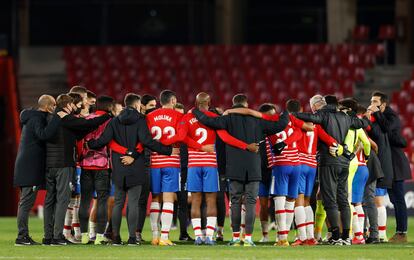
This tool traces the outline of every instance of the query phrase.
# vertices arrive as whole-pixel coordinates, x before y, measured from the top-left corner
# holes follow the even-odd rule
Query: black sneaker
[[[381,243],[380,239],[378,238],[368,237],[365,242],[367,244],[377,244]]]
[[[186,235],[180,235],[179,240],[180,241],[196,241],[188,234],[184,234]]]
[[[139,243],[145,242],[146,241],[142,238],[142,234],[138,232],[136,234],[136,241]]]
[[[52,241],[52,239],[49,239],[43,238],[42,243],[42,245],[46,246],[50,246]]]
[[[353,245],[352,244],[352,240],[349,238],[345,238],[347,239],[341,239],[342,241],[342,245],[347,246]]]
[[[22,238],[17,238],[15,241],[15,246],[25,246],[36,245],[40,245],[40,243],[35,242],[30,236],[26,236]]]
[[[336,239],[331,238],[328,240],[328,244],[330,245],[337,246],[342,246],[343,244],[343,240],[340,238],[336,240]]]
[[[140,242],[137,241],[136,237],[130,237],[128,240],[127,245],[130,246],[136,246],[140,245]]]
[[[72,244],[74,244],[65,238],[63,236],[62,238],[56,239],[52,239],[51,244],[51,246],[64,246]]]
[[[116,236],[118,237],[114,237],[114,239],[113,239],[111,244],[114,246],[122,246],[123,244],[120,236]]]

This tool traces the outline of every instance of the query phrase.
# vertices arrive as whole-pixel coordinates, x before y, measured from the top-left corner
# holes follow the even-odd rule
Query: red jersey
[[[363,149],[359,149],[359,150],[356,154],[358,161],[358,166],[365,166],[368,164],[366,164],[364,151]]]
[[[314,131],[303,131],[303,135],[302,139],[297,142],[298,146],[300,161],[303,164],[307,165],[311,167],[316,167],[317,165],[316,158],[318,139],[320,139],[324,142],[329,146],[331,146],[337,141],[327,134],[320,125],[315,125]]]
[[[179,131],[183,131],[187,132],[187,136],[195,141],[201,145],[208,145],[215,144],[216,136],[216,132],[212,129],[200,123],[190,111],[182,119],[179,124]],[[188,152],[188,167],[217,167],[216,152],[209,153],[205,152],[195,149],[189,147]],[[213,117],[217,117],[217,115],[213,113],[208,111],[203,112],[208,116]]]
[[[184,115],[172,109],[161,108],[149,113],[146,117],[148,127],[154,139],[164,144],[167,138],[171,138],[176,135],[178,123],[183,116]],[[151,168],[165,168],[169,167],[178,168],[180,167],[180,159],[179,155],[165,156],[167,155],[161,155],[155,152],[151,152]]]
[[[268,163],[268,168],[272,168],[274,166],[274,162],[275,158],[274,157],[275,155],[273,154],[271,141],[269,137],[267,137],[265,138],[266,146],[266,151]]]

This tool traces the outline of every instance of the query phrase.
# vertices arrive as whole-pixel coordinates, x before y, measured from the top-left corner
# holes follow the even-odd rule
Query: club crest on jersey
[[[172,121],[172,117],[167,115],[159,115],[155,117],[154,116],[154,121],[156,122],[162,120],[164,120],[170,122]]]

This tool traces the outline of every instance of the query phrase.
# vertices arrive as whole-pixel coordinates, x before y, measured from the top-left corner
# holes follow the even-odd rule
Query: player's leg
[[[286,198],[288,191],[288,176],[285,172],[283,166],[275,166],[272,170],[272,178],[270,190],[270,194],[273,196],[275,207],[275,215],[276,221],[278,228],[278,241],[277,245],[281,245],[285,246],[289,245],[287,241],[287,237],[289,232],[286,226],[286,209],[285,211]]]
[[[144,184],[142,185],[142,189],[139,202],[139,212],[137,228],[137,232],[136,237],[137,235],[137,241],[141,243],[141,242],[145,241],[142,238],[142,233],[145,222],[146,217],[148,200],[150,191],[150,179],[148,174],[146,174],[145,179],[146,177]],[[150,169],[146,169],[147,172]]]
[[[306,240],[306,225],[305,223],[306,217],[303,205],[304,203],[303,198],[303,194],[298,201],[300,205],[295,210],[295,203],[298,198],[299,186],[301,174],[301,166],[290,166],[289,178],[288,185],[288,192],[285,207],[287,214],[287,228],[289,231],[296,213],[297,219],[296,218],[297,228],[301,231],[299,233],[300,238],[291,245],[295,246],[305,244]]]
[[[46,195],[44,205],[44,236],[42,244],[46,245],[50,245],[52,241],[53,237],[53,226],[54,224],[53,219],[56,203],[56,192],[57,194],[56,185],[56,179],[55,177],[56,169],[49,169],[46,173]]]
[[[174,211],[174,202],[176,198],[176,193],[180,188],[180,168],[161,168],[161,188],[163,203],[161,217],[161,236],[159,245],[165,245],[169,246],[174,245],[169,238],[169,234],[171,227]]]
[[[310,202],[315,183],[316,175],[316,168],[312,167],[308,167],[307,172],[308,170],[306,177],[306,186],[304,194],[304,207],[306,218],[306,229],[307,245],[314,245],[318,244],[314,236],[314,213],[312,208],[310,204]]]
[[[191,220],[194,232],[195,238],[195,244],[200,245],[203,243],[202,238],[201,223],[201,219],[202,189],[202,174],[201,167],[188,167],[187,182],[187,188],[190,193],[191,191]]]
[[[262,237],[260,241],[261,243],[270,241],[269,240],[268,234],[269,232],[269,221],[268,223],[269,215],[268,209],[269,205],[269,187],[262,182],[260,182],[259,187],[259,191],[260,211],[260,217],[262,232]]]
[[[377,208],[378,214],[378,226],[379,236],[380,242],[388,242],[386,231],[387,215],[387,213],[385,205],[384,200],[386,193],[386,189],[378,188],[377,187],[376,192],[375,203]]]
[[[105,230],[105,236],[108,240],[112,240],[113,239],[112,232],[112,215],[114,204],[114,197],[115,187],[113,183],[112,182],[109,193],[109,197],[107,201],[107,224]]]
[[[92,194],[94,190],[94,175],[93,177],[94,172],[90,171],[84,170],[80,177],[81,189],[81,193],[83,194],[81,198],[79,214],[81,232],[82,234],[82,244],[87,244],[89,241],[88,229],[89,217],[89,208],[91,203],[92,195]]]
[[[363,223],[360,222],[365,220],[365,216],[362,207],[362,202],[364,189],[368,175],[368,169],[363,166],[359,166],[357,171],[354,177],[352,185],[353,185],[352,190],[352,203],[354,207],[352,226],[354,237],[351,244],[365,244],[365,240],[363,237]]]
[[[342,225],[343,230],[341,238],[343,241],[343,245],[351,245],[350,235],[351,215],[351,211],[349,201],[348,187],[348,183],[349,169],[346,167],[342,167],[344,168],[338,169],[337,188],[337,200],[338,208],[340,212],[340,218]]]
[[[97,206],[96,221],[97,225],[96,232],[97,233],[96,237],[95,244],[102,244],[106,242],[106,239],[104,239],[104,234],[105,228],[107,221],[107,207],[108,191],[110,183],[109,174],[108,170],[103,170],[99,171],[96,171],[95,180],[95,187],[97,195]]]
[[[217,193],[219,190],[219,175],[216,167],[203,167],[203,171],[202,176],[203,176],[202,183],[202,188],[205,195],[206,207],[206,221],[207,219],[206,228],[206,237],[205,244],[210,245],[214,245],[215,243],[213,239],[216,226],[217,222],[217,205],[216,207],[217,199]]]
[[[76,180],[75,189],[72,195],[73,200],[72,223],[72,227],[74,231],[74,242],[76,243],[80,243],[81,241],[82,235],[80,227],[79,213],[80,205],[81,185],[80,180],[83,169],[79,167],[77,167],[75,172]]]
[[[152,240],[151,245],[158,245],[160,234],[160,227],[161,205],[162,201],[161,184],[161,171],[158,167],[150,170],[151,182],[151,186],[152,200],[150,206],[150,218],[152,234]]]
[[[216,241],[223,241],[224,226],[226,215],[226,204],[225,200],[226,186],[226,180],[222,177],[220,177],[220,190],[217,194],[217,201],[216,199],[217,207],[217,230]]]

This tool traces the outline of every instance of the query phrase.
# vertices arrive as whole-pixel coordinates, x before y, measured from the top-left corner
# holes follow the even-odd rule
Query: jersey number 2
[[[152,138],[155,140],[160,140],[162,136],[162,134],[167,135],[168,135],[167,138],[170,138],[174,136],[175,134],[175,129],[172,127],[168,126],[163,129],[163,130],[158,126],[154,126],[151,128],[151,132],[154,136],[154,134],[156,135]]]

